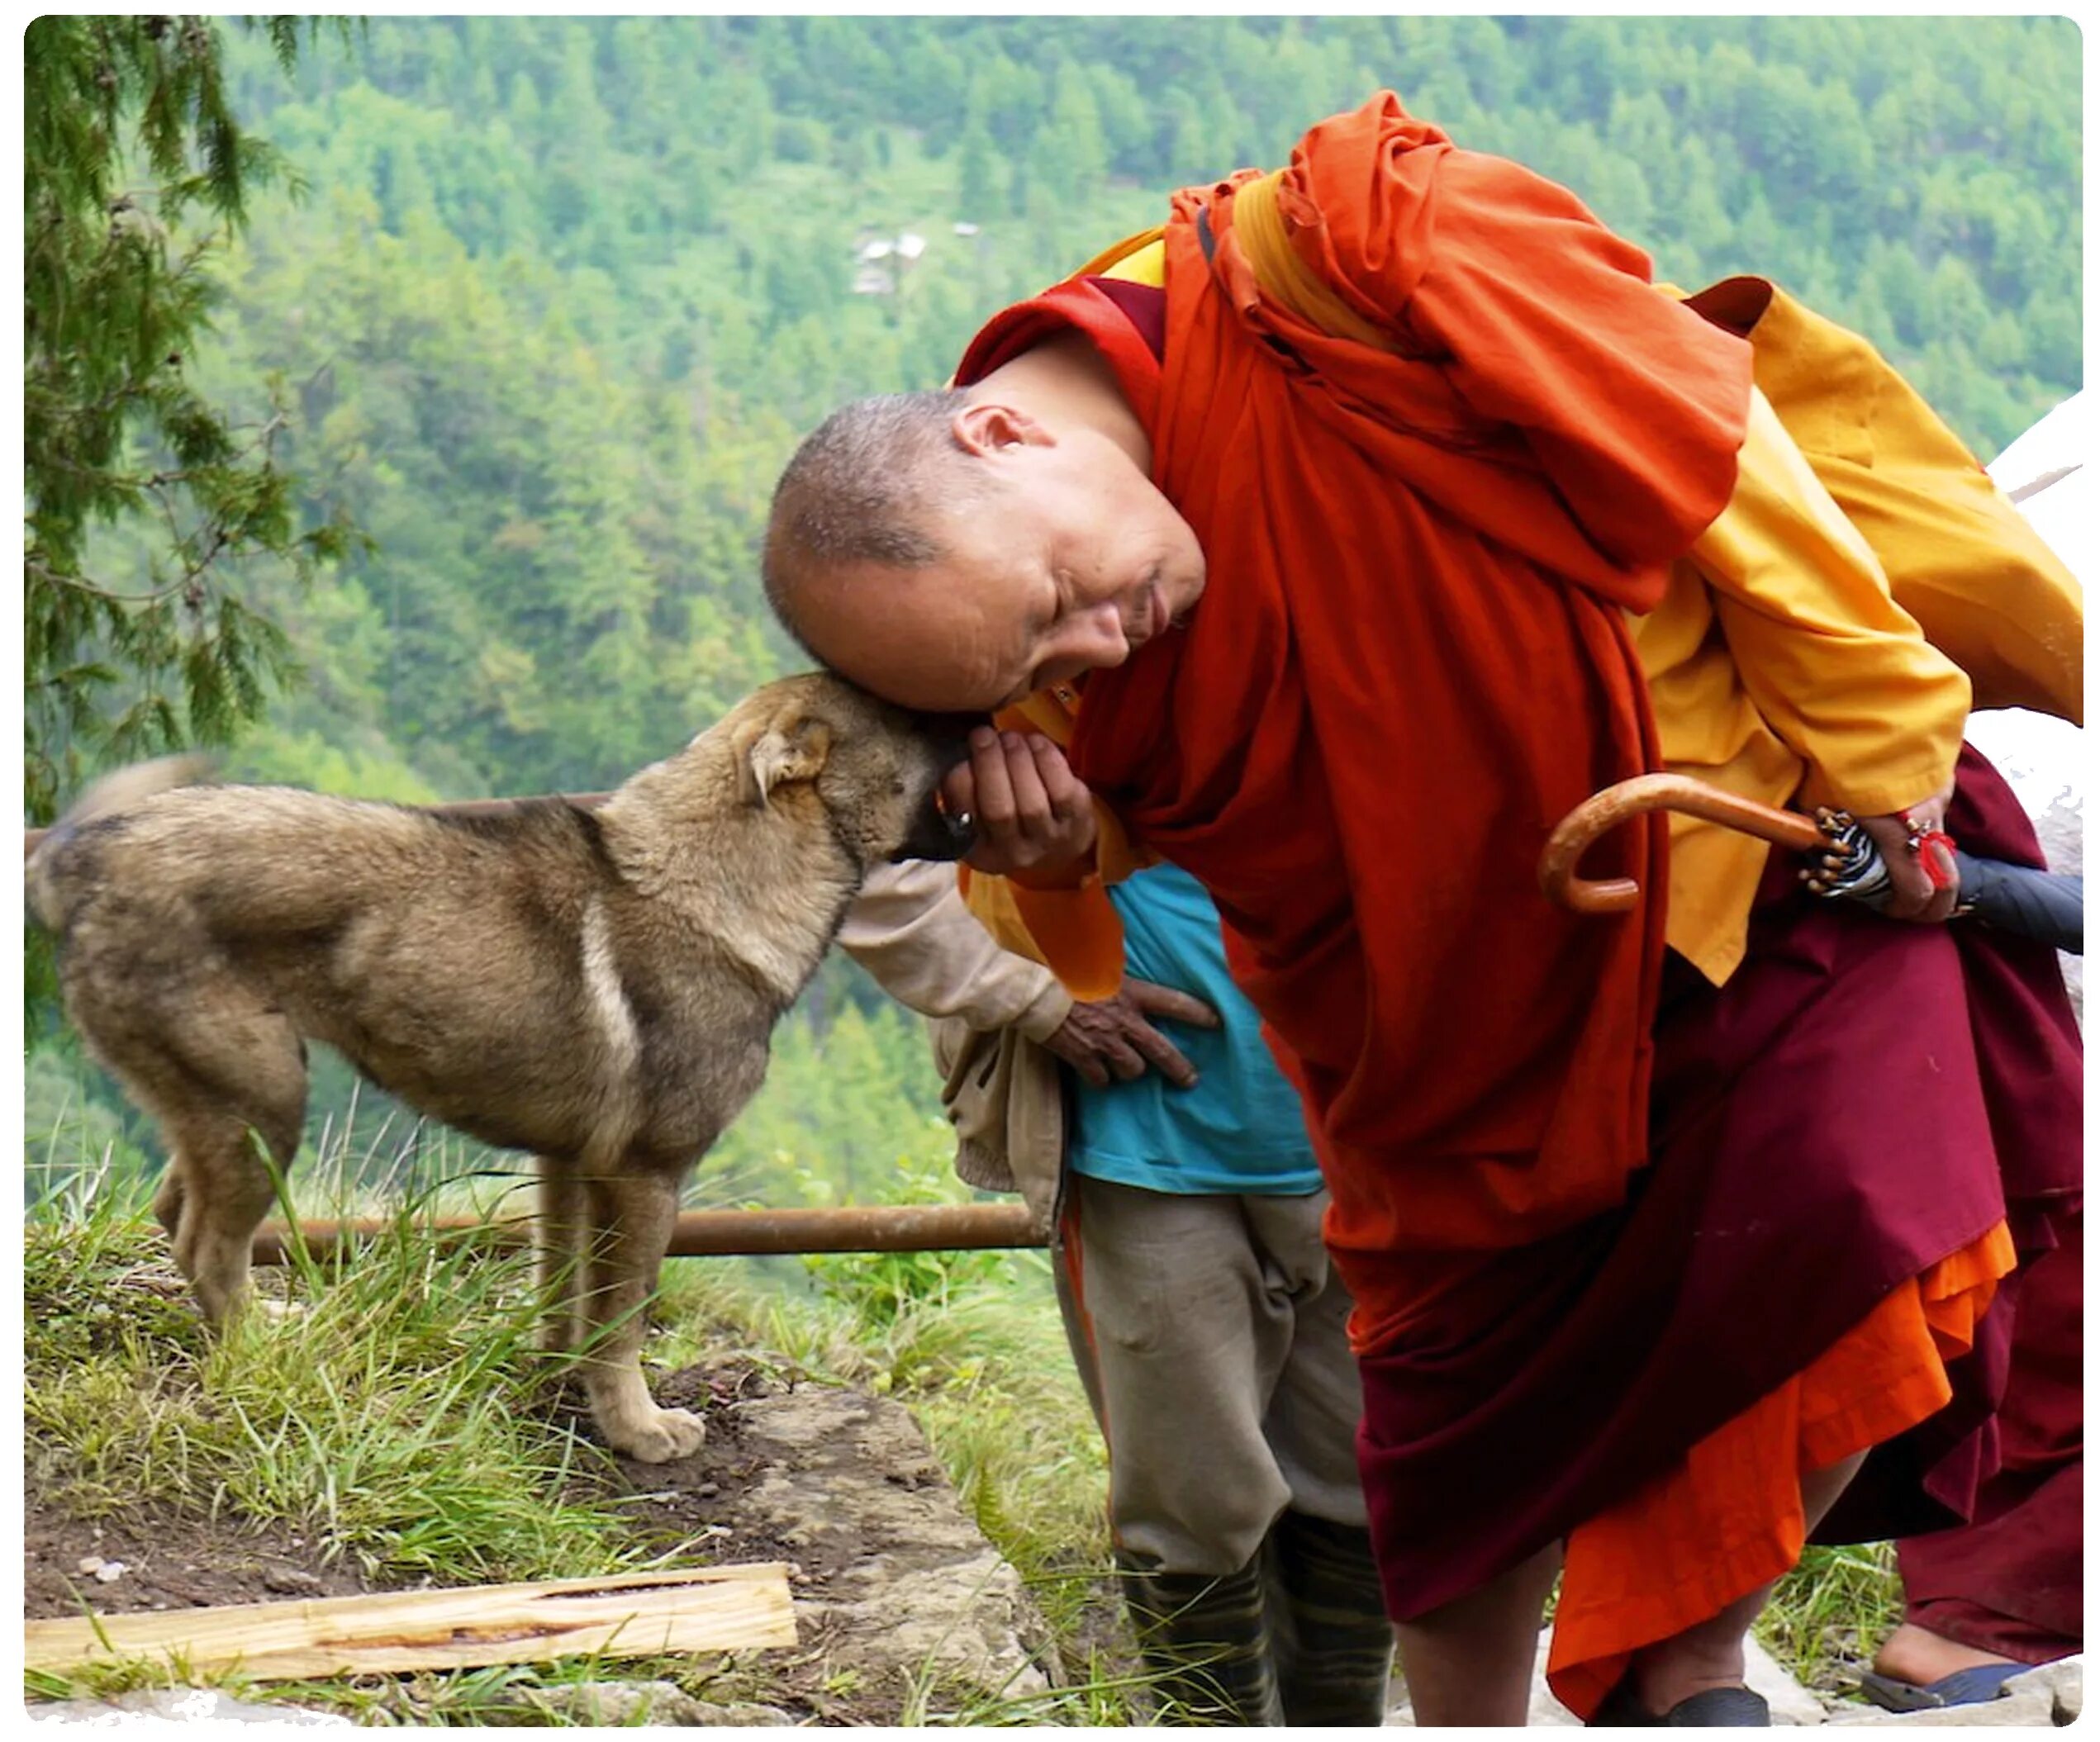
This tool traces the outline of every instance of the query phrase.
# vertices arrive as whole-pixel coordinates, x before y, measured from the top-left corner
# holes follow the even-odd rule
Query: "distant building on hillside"
[[[924,235],[907,230],[893,236],[864,237],[856,244],[856,259],[859,268],[851,284],[853,295],[891,297],[896,293],[904,275],[925,252],[929,243]]]

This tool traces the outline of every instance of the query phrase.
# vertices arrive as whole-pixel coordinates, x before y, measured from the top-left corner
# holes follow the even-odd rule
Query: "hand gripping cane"
[[[1820,808],[1813,817],[1734,795],[1690,776],[1660,773],[1635,777],[1599,792],[1569,814],[1551,834],[1538,866],[1541,885],[1550,897],[1578,914],[1595,914],[1628,912],[1640,899],[1640,887],[1633,878],[1589,879],[1579,875],[1579,862],[1595,840],[1633,816],[1657,810],[1678,811],[1741,831],[1810,857],[1802,878],[1813,894],[1879,908],[1892,887],[1887,867],[1874,841],[1848,813]],[[1956,850],[1954,856],[1961,882],[1958,913],[2009,933],[2039,939],[2073,954],[2083,954],[2083,878],[1972,857]]]

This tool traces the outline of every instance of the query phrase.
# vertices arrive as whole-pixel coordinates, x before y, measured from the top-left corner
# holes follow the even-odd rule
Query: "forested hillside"
[[[314,522],[344,510],[374,542],[308,591],[264,571],[242,582],[288,629],[307,675],[237,755],[235,773],[403,799],[602,786],[677,746],[753,683],[797,662],[764,615],[753,553],[772,480],[798,435],[845,396],[938,382],[981,317],[1157,216],[1166,190],[1251,164],[1279,164],[1305,124],[1386,85],[1464,144],[1510,154],[1565,183],[1684,285],[1755,269],[1874,338],[1984,458],[2080,384],[2080,40],[2064,19],[374,19],[349,45],[306,55],[288,82],[261,39],[227,35],[232,105],[305,178],[303,197],[271,193],[222,267],[217,340],[197,367],[212,393],[254,411],[274,376],[291,396],[285,448]],[[834,1159],[843,1146],[940,1144],[915,1032],[839,970],[820,983],[817,1028],[789,1038],[770,1099],[736,1142]],[[862,1104],[815,1103],[831,1014],[852,1006]],[[128,534],[116,533],[99,562],[121,577]]]

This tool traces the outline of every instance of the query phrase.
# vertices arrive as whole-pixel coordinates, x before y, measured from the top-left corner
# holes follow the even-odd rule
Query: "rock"
[[[1827,1719],[1827,1711],[1821,1700],[1803,1685],[1753,1638],[1746,1642],[1746,1685],[1765,1699],[1771,1708],[1774,1724],[1803,1726],[1823,1724]]]
[[[2050,1692],[2054,1707],[2053,1721],[2059,1725],[2069,1725],[2079,1719],[2082,1711],[2083,1654],[2043,1665],[2013,1679],[2007,1685],[2020,1692],[2032,1686],[2047,1687]]]
[[[961,1507],[916,1425],[901,1404],[856,1393],[811,1386],[748,1401],[738,1409],[746,1445],[763,1460],[756,1481],[739,1497],[739,1512],[792,1547],[812,1581],[796,1588],[796,1611],[805,1645],[906,1678],[965,1683],[995,1696],[1011,1697],[1047,1692],[1048,1683],[1035,1660],[1048,1642],[1048,1630],[1014,1571],[989,1545]]]
[[[2017,1692],[2007,1692],[1996,1700],[1913,1712],[1893,1713],[1871,1707],[1851,1706],[1832,1715],[1829,1722],[1840,1725],[1877,1725],[1936,1727],[1963,1726],[2052,1725],[2056,1722],[2053,1692],[2046,1684],[2032,1683],[2031,1678],[2022,1677],[2016,1680],[2030,1684]]]
[[[26,1709],[32,1721],[130,1729],[159,1721],[191,1726],[200,1721],[349,1726],[348,1717],[289,1705],[239,1701],[212,1690],[188,1689],[133,1692],[107,1701],[88,1699],[30,1702]]]
[[[669,1725],[724,1727],[771,1727],[791,1725],[793,1721],[777,1707],[746,1702],[716,1704],[689,1695],[668,1681],[571,1684],[535,1690],[530,1696],[535,1706],[587,1725]]]
[[[796,1721],[788,1712],[771,1706],[748,1702],[734,1702],[720,1706],[696,1701],[698,1715],[693,1721],[700,1725],[724,1727],[794,1727]]]
[[[1824,1723],[1827,1716],[1821,1701],[1800,1684],[1755,1640],[1746,1642],[1746,1683],[1768,1701],[1775,1725],[1810,1725]],[[1546,1668],[1551,1649],[1551,1629],[1542,1631],[1535,1659],[1527,1725],[1530,1726],[1580,1727],[1582,1722],[1553,1696],[1546,1681]],[[1389,1725],[1412,1725],[1415,1721],[1404,1691],[1387,1717]]]

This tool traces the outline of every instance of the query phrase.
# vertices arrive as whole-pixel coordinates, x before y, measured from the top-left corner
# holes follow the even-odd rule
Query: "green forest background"
[[[282,150],[305,187],[258,197],[246,236],[220,259],[216,335],[194,368],[207,394],[252,418],[277,381],[291,411],[283,447],[311,524],[346,514],[372,542],[311,585],[257,563],[238,586],[286,628],[305,671],[229,758],[230,776],[403,800],[605,787],[678,746],[754,683],[801,664],[763,610],[755,554],[771,483],[799,435],[848,396],[938,383],[981,319],[1157,216],[1171,187],[1282,159],[1306,124],[1388,86],[1466,145],[1512,155],[1567,184],[1684,285],[1756,270],[1874,339],[1984,459],[2081,383],[2081,40],[2065,19],[384,19],[309,49],[288,78],[261,36],[225,31],[229,95],[242,122]],[[768,1088],[705,1168],[696,1196],[716,1202],[886,1196],[947,1155],[919,1028],[843,962],[829,965],[781,1034]],[[28,1146],[45,1166],[154,1146],[120,1102],[50,1030],[29,1056]],[[425,1137],[401,1117],[342,1144],[352,1079],[323,1067],[313,1111],[356,1175],[420,1180]],[[94,548],[96,573],[144,573],[143,533],[116,527]]]

